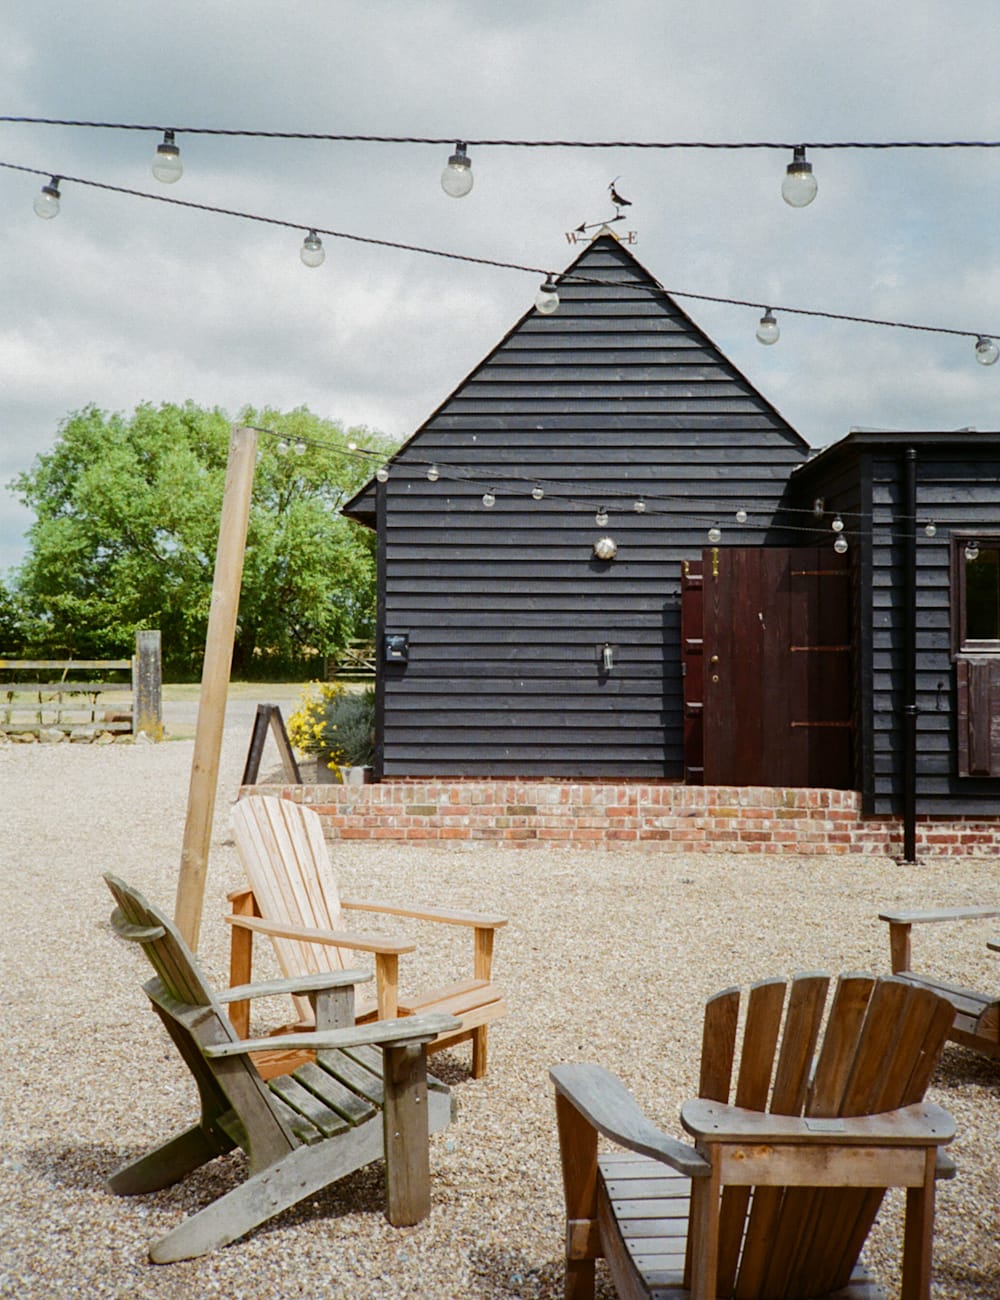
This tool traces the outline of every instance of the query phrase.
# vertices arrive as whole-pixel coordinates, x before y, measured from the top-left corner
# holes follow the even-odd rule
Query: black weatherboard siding
[[[380,673],[382,776],[510,775],[680,777],[683,771],[679,611],[679,562],[700,557],[710,524],[719,522],[726,545],[764,543],[792,468],[807,458],[807,445],[689,319],[614,236],[600,235],[565,273],[606,281],[599,285],[559,282],[560,309],[550,317],[531,310],[396,454],[386,484],[371,483],[347,506],[347,513],[380,531],[379,634],[406,634],[409,657]],[[617,558],[603,563],[592,554],[595,540],[607,534],[617,542]],[[740,505],[751,513],[743,529],[733,519]],[[600,650],[610,644],[613,667],[605,672]],[[609,512],[607,525],[594,522],[601,505]],[[482,505],[487,489],[497,497],[492,509]],[[545,491],[541,501],[531,498],[535,482]],[[439,468],[436,482],[426,476],[431,463]]]

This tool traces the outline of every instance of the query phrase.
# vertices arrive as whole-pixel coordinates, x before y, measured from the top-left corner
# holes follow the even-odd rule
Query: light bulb
[[[294,450],[297,455],[304,455],[307,449],[307,443],[302,439],[300,438],[295,441]]]
[[[770,308],[766,308],[764,314],[760,319],[756,332],[756,337],[759,342],[765,345],[771,345],[777,342],[780,336],[780,329]]]
[[[495,505],[496,500],[495,493],[488,491],[483,494],[482,501],[483,507],[490,508]]]
[[[979,558],[980,550],[978,540],[971,540],[966,544],[964,553],[966,560],[973,562]]]
[[[180,159],[179,149],[175,142],[175,132],[167,129],[164,133],[163,142],[157,146],[151,170],[154,177],[162,183],[171,184],[179,180],[183,173],[183,166]]]
[[[937,530],[935,523],[931,521],[925,525],[925,533],[927,537],[932,538],[936,536]]]
[[[325,261],[325,251],[321,240],[315,230],[310,230],[304,239],[300,251],[300,260],[308,267],[318,267]]]
[[[834,543],[834,550],[839,554],[843,554],[847,552],[848,548],[848,539],[841,534],[838,534]]]
[[[739,507],[735,514],[736,522],[739,524],[746,524],[748,517],[748,513],[745,508]]]
[[[435,465],[430,465],[426,472],[427,481],[434,482],[438,481],[440,475],[438,467]]]
[[[832,521],[831,526],[832,530],[837,533],[841,533],[844,529],[844,523],[839,513],[837,513]]]
[[[536,485],[532,488],[531,495],[534,500],[539,501],[544,498],[544,490],[540,485]]]
[[[993,365],[1000,356],[1000,349],[992,339],[986,336],[979,336],[975,345],[975,359],[982,365],[986,366]]]
[[[818,188],[817,182],[812,172],[812,166],[806,159],[805,146],[796,146],[793,150],[793,161],[787,166],[786,175],[782,183],[781,191],[784,201],[791,206],[798,208],[806,206],[812,202],[816,196]]]
[[[33,206],[35,214],[43,219],[51,219],[58,215],[60,208],[60,201],[61,197],[59,187],[60,178],[53,176],[48,185],[43,186],[35,197]]]
[[[289,444],[286,439],[282,438],[277,442],[276,449],[277,454],[283,456],[287,454],[289,450]]]
[[[617,545],[614,539],[608,536],[599,538],[594,544],[593,551],[596,558],[606,561],[614,558],[617,552]]]
[[[454,153],[450,156],[441,176],[441,184],[445,193],[451,197],[459,198],[468,194],[473,187],[474,180],[466,144],[457,141]]]
[[[534,303],[536,310],[543,315],[549,315],[555,312],[559,306],[559,298],[556,285],[552,277],[548,276],[537,292]]]
[[[710,543],[715,544],[721,541],[722,535],[721,529],[717,525],[713,525],[707,532],[707,538]]]
[[[598,510],[595,516],[595,523],[600,527],[607,525],[609,518],[607,510],[602,505]]]
[[[380,466],[376,471],[375,476],[378,482],[383,483],[387,482],[389,478],[389,470],[384,466]]]
[[[633,508],[634,512],[638,514],[643,514],[646,510],[646,505],[644,501],[638,498],[634,503]]]

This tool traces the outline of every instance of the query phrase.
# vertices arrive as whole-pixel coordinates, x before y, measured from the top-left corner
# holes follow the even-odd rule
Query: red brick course
[[[361,786],[246,786],[242,793],[270,793],[311,805],[320,814],[328,839],[416,842],[468,840],[521,848],[561,845],[594,848],[654,848],[662,851],[821,854],[899,855],[902,851],[902,825],[900,819],[862,816],[857,792],[815,789],[703,787],[648,782],[620,783],[470,779],[466,781],[404,780]],[[1000,818],[919,817],[916,828],[917,855],[928,857],[978,855],[1000,849]]]

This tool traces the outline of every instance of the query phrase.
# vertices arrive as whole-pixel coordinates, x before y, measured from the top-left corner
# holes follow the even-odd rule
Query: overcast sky
[[[137,0],[8,0],[0,5],[0,114],[207,127],[381,135],[592,140],[931,140],[1000,138],[1000,24],[991,6],[928,0],[878,5],[869,0],[720,0],[702,7],[678,0],[426,0],[216,0],[155,5]],[[619,176],[640,261],[669,289],[1000,334],[1000,151],[814,152],[820,194],[810,207],[793,211],[779,198],[786,154],[473,148],[474,191],[460,201],[445,196],[438,181],[449,147],[251,140],[178,135],[186,173],[170,188],[150,177],[156,134],[6,124],[0,128],[0,160],[280,219],[560,271],[574,256],[564,232],[609,215],[607,182]],[[0,170],[3,233],[0,279],[0,573],[20,561],[29,516],[6,485],[54,442],[61,419],[88,404],[129,412],[139,401],[194,401],[236,413],[242,405],[307,406],[320,415],[409,435],[530,306],[539,277],[328,239],[326,264],[312,271],[299,262],[297,232],[64,184],[61,215],[43,222],[31,212],[39,178]],[[976,365],[971,340],[784,316],[780,343],[765,349],[753,337],[759,311],[678,301],[813,446],[829,444],[855,425],[918,429],[999,428],[1000,368]]]

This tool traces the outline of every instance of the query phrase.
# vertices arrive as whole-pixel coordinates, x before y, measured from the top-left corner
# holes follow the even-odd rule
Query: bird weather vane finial
[[[606,227],[612,224],[626,219],[626,215],[622,209],[632,206],[631,201],[621,195],[617,189],[617,184],[621,177],[615,177],[613,181],[607,186],[611,201],[615,208],[615,216],[591,223],[583,222],[571,232],[567,232],[567,239],[574,244],[577,236],[586,234],[590,230]],[[636,240],[634,232],[629,232],[626,242],[635,244]]]

